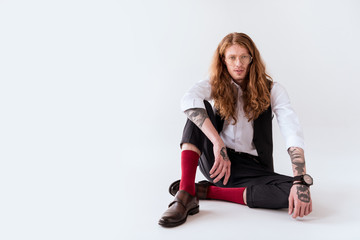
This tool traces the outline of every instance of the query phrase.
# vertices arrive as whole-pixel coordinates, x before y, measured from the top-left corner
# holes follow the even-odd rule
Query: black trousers
[[[245,153],[238,153],[230,149],[226,149],[231,163],[231,174],[227,186],[223,185],[223,179],[216,183],[216,186],[229,188],[240,187],[246,187],[247,191],[246,195],[248,208],[267,208],[271,209],[288,208],[288,199],[293,180],[293,177],[278,174],[274,172],[267,170],[261,164],[257,156],[253,156]],[[199,168],[205,177],[212,183],[209,172],[213,165],[214,161],[213,145],[211,142],[195,124],[188,119],[184,128],[181,144],[186,143],[190,143],[196,146],[201,151],[201,155],[199,161]],[[215,128],[220,133],[222,127],[218,117],[214,113],[211,105],[206,101],[204,101],[208,115]]]

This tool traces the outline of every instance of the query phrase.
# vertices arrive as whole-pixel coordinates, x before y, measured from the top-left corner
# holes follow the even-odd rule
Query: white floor
[[[168,193],[169,184],[180,177],[180,150],[178,145],[184,116],[179,115],[183,117],[173,127],[173,131],[165,131],[167,125],[153,123],[153,128],[144,127],[141,135],[135,134],[131,128],[116,127],[115,120],[109,126],[103,125],[106,132],[91,130],[91,125],[83,127],[82,123],[48,132],[47,127],[38,128],[20,129],[24,137],[18,139],[14,124],[3,143],[6,161],[1,162],[0,187],[0,239],[11,240],[34,239],[38,240],[59,239],[179,239],[199,237],[198,239],[225,239],[229,237],[252,239],[359,239],[360,233],[360,199],[359,192],[360,188],[357,128],[337,128],[305,126],[307,148],[305,152],[308,172],[314,177],[314,185],[311,189],[313,204],[313,212],[305,218],[294,220],[288,215],[286,210],[251,209],[241,205],[217,201],[201,201],[199,214],[189,217],[186,223],[173,229],[163,228],[156,223],[173,198]],[[276,171],[285,174],[291,174],[290,160],[283,146],[282,138],[275,126],[274,131],[274,154]],[[196,180],[203,179],[200,172]]]
[[[67,160],[22,162],[20,166],[16,161],[3,163],[3,169],[11,169],[7,172],[2,171],[0,230],[1,239],[7,240],[14,239],[130,239],[195,239],[225,239],[231,238],[248,239],[359,239],[360,230],[359,187],[358,171],[359,165],[355,156],[345,156],[341,159],[341,154],[337,154],[332,145],[327,153],[322,150],[324,146],[316,144],[318,151],[309,151],[307,155],[308,171],[315,178],[315,183],[311,190],[313,202],[313,213],[302,219],[292,219],[285,210],[252,209],[238,204],[216,201],[201,201],[199,214],[189,217],[186,223],[178,227],[170,229],[163,228],[156,223],[173,198],[167,192],[168,185],[180,176],[178,148],[171,139],[169,146],[159,154],[155,147],[155,143],[151,143],[140,151],[137,147],[122,148],[123,154],[119,156],[116,148],[110,153],[104,153],[113,146],[103,146],[99,149],[87,149],[91,154],[79,150],[72,153]],[[285,159],[276,160],[277,169],[291,170],[288,157],[284,155]],[[48,156],[52,159],[57,159],[56,154],[45,150],[45,154],[39,155],[39,159],[44,159]],[[200,172],[196,180],[203,179]],[[279,164],[282,160],[287,164]]]

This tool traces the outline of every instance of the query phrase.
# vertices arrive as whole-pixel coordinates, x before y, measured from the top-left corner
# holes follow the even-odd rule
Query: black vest
[[[254,127],[253,142],[257,151],[261,164],[268,170],[274,172],[273,159],[273,149],[272,126],[272,110],[270,105],[268,109],[259,115],[259,116],[254,122]],[[221,132],[225,121],[221,119],[220,115],[216,114],[216,122],[218,127],[218,131]]]
[[[254,129],[253,142],[257,151],[259,157],[261,162],[267,170],[274,172],[273,159],[273,149],[272,126],[272,111],[270,105],[269,108],[261,114],[254,122]]]

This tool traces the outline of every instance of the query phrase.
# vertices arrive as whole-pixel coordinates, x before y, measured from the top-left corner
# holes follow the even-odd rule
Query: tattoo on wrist
[[[226,148],[224,147],[222,147],[220,151],[220,154],[226,162],[227,160],[228,162],[229,158],[227,154]]]
[[[204,122],[208,116],[208,115],[205,109],[199,108],[195,108],[187,110],[186,109],[185,113],[191,121],[201,129]]]
[[[299,200],[303,202],[308,203],[310,202],[310,194],[309,187],[308,187],[304,185],[300,185],[296,187],[297,189],[297,195]]]

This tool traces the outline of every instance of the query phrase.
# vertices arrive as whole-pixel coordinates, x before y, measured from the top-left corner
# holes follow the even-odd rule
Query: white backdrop
[[[264,221],[263,227],[273,221],[284,226],[283,234],[290,234],[301,225],[305,235],[315,238],[317,231],[328,239],[338,239],[340,233],[347,239],[353,239],[359,234],[358,223],[359,159],[358,155],[360,127],[359,99],[360,3],[354,0],[324,1],[211,1],[207,0],[161,1],[109,1],[68,1],[18,1],[0,0],[0,174],[0,239],[107,239],[182,238],[200,228],[202,237],[231,236],[238,223],[250,232],[256,232],[258,221]],[[256,211],[220,202],[205,202],[203,214],[183,226],[173,230],[161,229],[156,222],[171,199],[166,191],[169,183],[180,176],[180,157],[179,142],[186,117],[180,110],[180,99],[186,90],[196,82],[206,77],[211,57],[220,40],[229,32],[244,32],[252,38],[259,49],[273,79],[286,87],[305,132],[307,168],[316,181],[312,191],[315,212],[305,221],[293,221],[283,212]],[[274,123],[275,167],[279,173],[291,174],[291,168],[282,137]],[[270,224],[263,232],[257,232],[259,238],[266,237],[276,226]],[[205,230],[220,226],[225,230],[219,233]],[[244,216],[230,215],[237,211]]]

